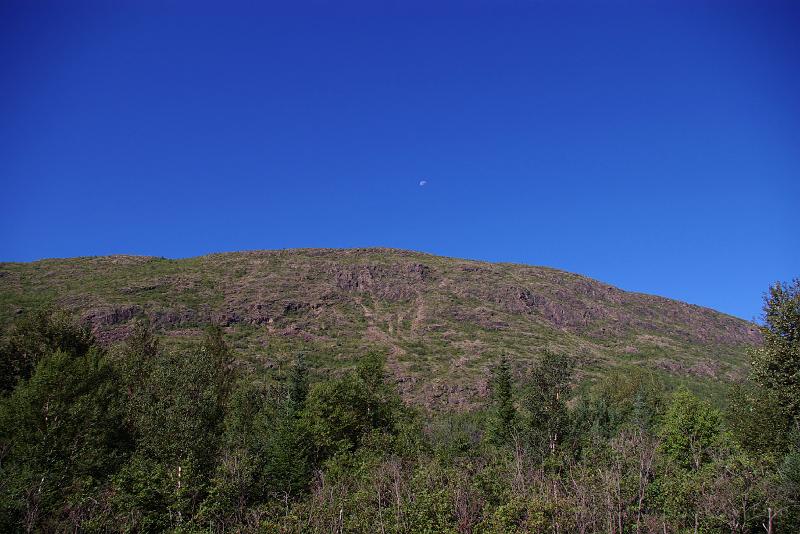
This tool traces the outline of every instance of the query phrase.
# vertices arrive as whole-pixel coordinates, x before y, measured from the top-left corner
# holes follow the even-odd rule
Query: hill
[[[162,334],[167,345],[198,337],[206,324],[224,325],[242,368],[279,370],[296,352],[304,352],[317,373],[335,373],[369,350],[386,351],[390,369],[405,399],[433,408],[467,409],[485,394],[489,370],[501,353],[508,353],[517,374],[523,375],[544,349],[571,354],[579,360],[580,377],[591,377],[614,368],[643,367],[711,393],[719,381],[736,379],[744,371],[745,349],[761,339],[753,324],[713,310],[657,296],[628,292],[589,278],[549,268],[448,258],[415,252],[389,249],[301,249],[226,253],[177,260],[136,256],[117,256],[43,260],[31,263],[0,263],[0,322],[5,325],[24,312],[52,305],[65,308],[90,325],[100,340],[107,344],[124,338],[137,317],[146,315]]]

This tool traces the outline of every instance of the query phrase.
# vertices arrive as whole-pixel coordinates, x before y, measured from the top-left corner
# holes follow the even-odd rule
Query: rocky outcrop
[[[588,326],[594,319],[609,318],[599,306],[586,305],[584,302],[562,292],[557,293],[555,297],[535,293],[528,288],[512,286],[503,290],[497,297],[497,302],[501,304],[509,311],[513,313],[523,313],[536,315],[556,327],[563,328],[575,328]]]
[[[109,307],[97,308],[89,310],[83,313],[81,317],[81,322],[90,326],[93,330],[97,330],[129,321],[135,317],[143,315],[143,307],[136,305],[127,305],[129,306]]]
[[[430,268],[420,263],[412,263],[410,264],[388,265],[357,265],[353,266],[335,265],[329,269],[329,274],[335,282],[335,286],[339,289],[348,292],[367,293],[374,297],[392,300],[408,300],[416,296],[430,276]]]

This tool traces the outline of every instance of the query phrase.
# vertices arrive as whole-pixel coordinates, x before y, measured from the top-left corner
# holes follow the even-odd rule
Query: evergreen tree
[[[297,495],[305,491],[309,483],[311,466],[310,459],[311,452],[306,424],[302,417],[308,394],[308,371],[303,354],[297,356],[290,370],[286,390],[285,400],[273,408],[265,406],[260,416],[261,425],[259,429],[263,437],[259,455],[262,461],[262,472],[266,493],[281,497]]]
[[[300,354],[295,360],[294,364],[290,370],[287,391],[287,399],[289,407],[294,414],[299,414],[304,407],[308,394],[309,385],[308,378],[308,369],[306,365],[304,355]]]
[[[361,396],[361,401],[364,405],[369,419],[370,428],[394,432],[397,418],[401,411],[401,403],[394,386],[389,383],[386,373],[386,357],[379,353],[374,352],[367,354],[358,361],[354,378],[355,389]]]
[[[492,406],[489,418],[489,436],[492,441],[499,444],[508,442],[516,430],[516,409],[514,405],[512,377],[508,359],[504,354],[493,371],[493,378],[491,386]]]
[[[221,405],[225,404],[231,389],[234,375],[233,360],[230,349],[225,341],[222,328],[218,326],[210,326],[205,331],[202,343],[201,348],[210,365],[215,373],[220,397],[219,401]]]
[[[144,318],[136,321],[130,334],[122,344],[117,346],[117,350],[112,352],[115,359],[115,363],[122,377],[123,386],[129,398],[133,397],[136,390],[144,385],[160,353],[160,348],[158,340],[148,320]],[[129,402],[129,408],[133,409],[135,405]]]
[[[296,496],[305,492],[310,482],[311,474],[311,451],[308,433],[303,420],[284,406],[278,406],[275,410],[267,408],[259,414],[259,422],[256,430],[259,445],[255,451],[260,467],[259,476],[262,498],[270,497],[282,500],[290,496]]]

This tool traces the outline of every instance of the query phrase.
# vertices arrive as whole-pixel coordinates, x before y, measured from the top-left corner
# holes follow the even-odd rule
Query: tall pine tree
[[[491,387],[492,409],[490,414],[488,432],[490,440],[497,444],[508,443],[515,433],[517,418],[516,409],[514,405],[512,377],[510,366],[507,356],[503,355],[493,371],[493,377]]]

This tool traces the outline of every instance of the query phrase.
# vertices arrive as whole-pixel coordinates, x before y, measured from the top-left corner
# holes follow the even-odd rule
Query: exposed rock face
[[[89,324],[94,330],[99,329],[105,326],[111,326],[128,321],[143,313],[143,309],[137,305],[114,307],[102,309],[93,309],[83,314],[82,318],[82,322]]]
[[[591,317],[591,311],[583,306],[577,301],[565,295],[561,295],[563,300],[550,299],[543,295],[536,295],[526,288],[511,288],[512,302],[508,307],[512,311],[527,313],[536,313],[556,327],[575,327],[586,325]],[[570,307],[566,302],[573,301],[574,307]]]
[[[299,350],[323,354],[331,361],[350,361],[366,350],[380,349],[389,354],[389,367],[406,397],[430,405],[468,407],[472,399],[486,395],[487,369],[501,352],[513,357],[521,374],[544,348],[582,355],[583,361],[602,366],[622,358],[661,371],[707,379],[727,378],[743,360],[743,348],[758,342],[761,336],[753,324],[704,308],[654,296],[626,292],[595,280],[548,268],[460,260],[404,251],[382,249],[316,250],[236,252],[182,260],[125,256],[49,260],[28,264],[0,263],[0,321],[8,322],[23,311],[51,303],[73,311],[107,344],[125,338],[135,318],[144,316],[172,339],[195,336],[206,324],[220,324],[236,337],[237,349],[268,368],[284,355]],[[717,359],[722,357],[733,364],[719,365]]]
[[[334,266],[330,269],[330,273],[334,278],[337,288],[349,292],[361,292],[368,293],[373,297],[391,300],[407,300],[412,298],[424,287],[424,283],[428,277],[429,268],[422,264],[414,263],[408,265],[359,265],[350,267]]]

